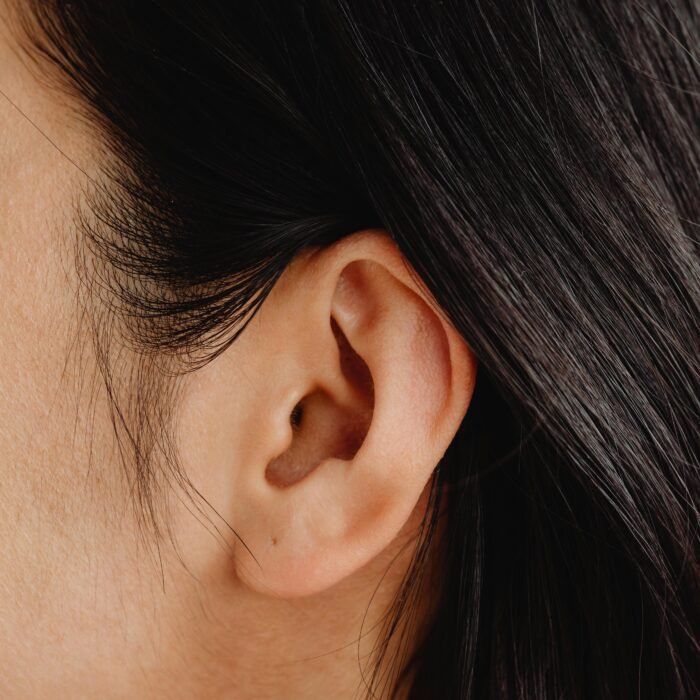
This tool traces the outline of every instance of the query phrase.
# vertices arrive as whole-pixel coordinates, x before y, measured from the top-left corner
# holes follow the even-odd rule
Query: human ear
[[[386,232],[371,230],[353,234],[328,247],[302,255],[289,266],[233,348],[240,342],[235,370],[218,372],[218,379],[199,397],[199,406],[208,404],[207,391],[218,408],[218,425],[227,427],[231,455],[214,461],[214,468],[234,471],[219,481],[227,492],[223,514],[241,539],[233,551],[238,578],[254,589],[286,597],[308,595],[330,587],[366,564],[392,542],[409,518],[433,472],[461,423],[473,392],[477,363],[468,346],[435,304]],[[217,454],[227,453],[223,444]],[[217,432],[208,433],[216,442]]]

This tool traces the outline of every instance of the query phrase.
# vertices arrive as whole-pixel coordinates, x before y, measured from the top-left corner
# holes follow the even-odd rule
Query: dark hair
[[[396,634],[398,618],[410,616],[419,586],[435,585],[440,607],[417,655],[387,660],[385,646],[377,650],[377,670],[367,681],[370,695],[410,682],[412,698],[700,698],[699,396],[700,54],[700,9],[694,0],[423,1],[276,1],[35,0],[25,17],[34,52],[53,63],[62,88],[80,97],[80,113],[106,144],[103,172],[87,181],[79,216],[88,251],[80,270],[108,315],[95,325],[108,388],[114,378],[109,349],[118,338],[137,347],[151,378],[157,357],[186,358],[181,370],[204,363],[233,342],[287,265],[302,249],[331,243],[360,228],[384,227],[479,357],[476,393],[459,433],[435,473],[434,505],[446,490],[447,551],[441,586],[419,575],[435,529],[435,506],[386,632]],[[163,393],[144,381],[131,391],[141,409],[114,407],[132,446],[141,506],[154,500],[152,447],[159,428],[143,407]]]

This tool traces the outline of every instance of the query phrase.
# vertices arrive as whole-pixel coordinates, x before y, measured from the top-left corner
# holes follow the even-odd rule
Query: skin
[[[362,517],[382,537],[338,543],[339,561],[349,542],[362,555],[337,570],[327,567],[323,576],[286,546],[283,536],[294,537],[294,524],[273,520],[282,509],[272,500],[269,512],[251,506],[248,481],[240,454],[229,455],[229,444],[218,437],[227,431],[240,436],[238,451],[270,443],[270,434],[251,435],[241,416],[251,413],[258,387],[217,393],[216,387],[242,387],[266,373],[255,361],[268,346],[281,340],[270,336],[278,319],[264,316],[247,337],[183,384],[176,438],[188,476],[249,542],[273,541],[263,574],[256,574],[234,537],[219,538],[176,497],[169,498],[168,523],[171,535],[156,546],[138,526],[111,421],[107,397],[96,366],[90,331],[81,315],[79,282],[74,259],[76,231],[73,205],[87,177],[99,173],[100,163],[96,141],[73,117],[68,100],[45,87],[23,61],[10,26],[0,28],[0,225],[0,462],[0,653],[3,659],[0,689],[2,698],[96,697],[111,698],[353,698],[361,689],[380,624],[409,565],[414,539],[426,506],[427,478],[465,411],[468,395],[442,413],[451,417],[435,447],[416,468],[422,470],[398,506],[386,499],[377,506],[378,525]],[[392,265],[392,254],[370,240],[359,238],[360,251]],[[324,449],[313,434],[292,453],[292,471],[299,456]],[[269,314],[289,317],[283,296],[278,294]],[[418,633],[431,613],[428,599],[418,609]],[[315,269],[336,274],[324,257]],[[215,423],[222,415],[228,420],[219,432]]]

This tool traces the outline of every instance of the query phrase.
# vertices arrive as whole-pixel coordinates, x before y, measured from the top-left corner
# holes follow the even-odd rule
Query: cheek
[[[181,378],[180,389],[177,393],[174,424],[172,434],[182,470],[191,483],[212,506],[206,510],[211,515],[211,507],[219,513],[229,513],[231,508],[227,495],[236,492],[235,476],[240,471],[238,467],[251,459],[243,450],[247,443],[242,437],[254,429],[254,412],[243,398],[251,370],[246,361],[245,343],[242,338],[224,353],[202,368]],[[193,516],[185,510],[174,516],[185,538],[195,522]],[[226,526],[216,517],[218,528],[225,530]],[[208,538],[216,543],[215,536]]]
[[[71,199],[72,194],[67,183],[60,183],[56,171],[58,164],[15,119],[7,125],[18,153],[5,154],[0,183],[0,352],[0,431],[3,435],[2,459],[29,466],[36,463],[42,453],[60,463],[68,446],[69,422],[75,420],[75,402],[68,406],[73,389],[68,382],[72,373],[67,364],[75,347],[76,289],[75,267],[68,256],[62,232],[74,229],[63,213]]]

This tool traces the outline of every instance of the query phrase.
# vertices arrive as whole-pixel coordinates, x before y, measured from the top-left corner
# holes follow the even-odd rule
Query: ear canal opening
[[[374,407],[374,384],[367,364],[354,350],[335,320],[331,318],[331,327],[338,346],[340,370],[351,390],[348,394],[353,398],[340,402],[328,391],[320,389],[311,392],[296,404],[290,415],[290,424],[292,428],[292,439],[287,449],[268,464],[266,471],[266,480],[272,485],[279,488],[288,488],[302,480],[324,461],[333,458],[349,461],[353,459],[365,439],[372,419]]]

